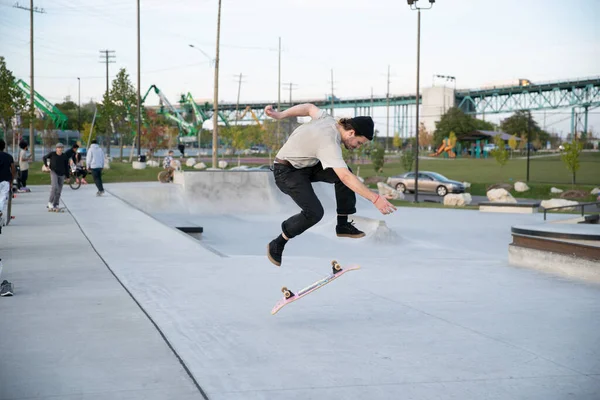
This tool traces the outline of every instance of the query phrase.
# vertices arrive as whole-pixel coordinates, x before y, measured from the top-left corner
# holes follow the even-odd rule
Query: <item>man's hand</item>
[[[267,116],[277,120],[282,119],[284,118],[281,112],[280,112],[273,110],[273,109],[272,105],[269,105],[265,107],[264,111]]]
[[[382,214],[389,214],[397,210],[395,206],[388,201],[385,197],[378,195],[377,194],[376,200],[373,202],[374,204]]]

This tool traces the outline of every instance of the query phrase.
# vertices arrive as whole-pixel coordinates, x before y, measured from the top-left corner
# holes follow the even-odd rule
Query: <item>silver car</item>
[[[418,181],[419,192],[430,192],[442,197],[449,193],[465,193],[465,187],[463,183],[449,179],[442,175],[435,172],[425,171],[420,171]],[[414,192],[415,180],[415,172],[408,172],[400,175],[389,177],[387,180],[387,184],[399,191],[403,193],[408,192]]]

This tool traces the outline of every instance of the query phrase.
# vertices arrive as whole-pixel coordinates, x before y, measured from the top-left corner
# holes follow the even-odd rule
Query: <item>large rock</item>
[[[515,191],[520,192],[524,192],[530,190],[530,189],[526,183],[522,182],[518,181],[520,182],[516,182],[514,186]]]
[[[202,162],[196,164],[192,167],[195,169],[205,169],[206,167],[206,165]]]
[[[160,165],[158,161],[154,160],[149,160],[151,161],[147,161],[147,163],[146,163],[148,167],[159,167],[159,165]]]
[[[579,190],[567,190],[560,195],[561,198],[586,198],[588,195],[587,191]]]
[[[504,189],[508,191],[511,191],[513,188],[512,184],[504,183],[500,183],[498,184],[494,184],[488,187],[487,190],[489,191],[493,189],[500,189],[498,188]]]
[[[228,164],[227,161],[220,160],[219,162],[218,160],[218,166],[220,169],[224,169],[227,168]]]
[[[196,165],[196,159],[194,158],[188,158],[186,161],[186,166],[190,167],[194,167],[192,166]]]
[[[471,183],[467,182],[463,182],[463,184],[465,188],[466,189],[471,187]]]
[[[486,193],[488,198],[490,202],[503,203],[517,203],[516,199],[505,189],[501,188],[491,189]]]
[[[106,169],[106,170],[110,169],[110,163],[111,159],[107,156],[105,156],[104,165],[104,169]]]
[[[469,193],[463,193],[459,194],[447,194],[444,198],[443,204],[446,206],[463,206],[471,204],[472,200],[471,194]]]
[[[594,188],[590,193],[593,195],[600,194],[600,188]]]
[[[541,203],[541,207],[546,208],[558,207],[565,206],[576,205],[579,203],[576,201],[569,200],[563,199],[552,199],[548,200],[543,200]],[[571,211],[575,209],[574,207],[568,207],[570,208],[565,208],[560,210],[567,211]]]
[[[559,188],[552,187],[550,190],[551,193],[561,193],[564,191],[561,189],[557,189]]]
[[[390,186],[387,184],[382,182],[378,182],[377,184],[379,195],[391,199],[399,200],[404,199],[404,194],[394,189]]]

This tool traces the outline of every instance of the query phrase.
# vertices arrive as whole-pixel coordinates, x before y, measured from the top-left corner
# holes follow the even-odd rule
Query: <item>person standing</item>
[[[48,205],[48,209],[55,210],[59,208],[61,194],[65,179],[68,179],[70,175],[69,157],[64,153],[64,145],[60,142],[56,144],[56,150],[49,153],[43,157],[43,163],[49,167],[51,179],[51,187]],[[47,160],[50,161],[48,166]]]
[[[90,170],[94,180],[94,182],[98,190],[96,195],[100,196],[104,194],[104,191],[102,179],[102,173],[104,166],[104,162],[105,156],[103,151],[98,144],[96,140],[93,140],[87,153],[86,158],[86,163],[88,170]]]
[[[0,218],[2,218],[4,213],[4,209],[8,200],[9,192],[12,196],[11,186],[16,174],[16,170],[13,157],[4,151],[6,146],[5,140],[0,139]]]
[[[29,163],[31,160],[31,154],[28,149],[28,145],[27,141],[23,140],[18,144],[21,149],[19,153],[19,159],[18,157],[19,163],[20,177],[19,179],[22,185],[21,190],[29,191],[26,184],[27,183],[28,175]]]

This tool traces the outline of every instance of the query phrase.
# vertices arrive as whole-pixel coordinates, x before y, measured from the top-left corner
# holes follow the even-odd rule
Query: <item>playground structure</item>
[[[441,145],[439,147],[435,153],[430,154],[431,157],[435,157],[439,156],[443,154],[444,157],[455,158],[456,158],[456,153],[452,150],[454,149],[454,145],[450,139],[448,138],[444,138]]]

